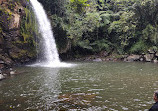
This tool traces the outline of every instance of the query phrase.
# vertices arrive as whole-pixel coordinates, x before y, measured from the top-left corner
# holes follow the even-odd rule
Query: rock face
[[[3,70],[4,68],[8,68],[16,64],[22,64],[28,62],[36,58],[35,41],[33,36],[35,33],[33,29],[32,31],[33,26],[30,25],[34,23],[29,22],[31,21],[30,19],[31,11],[29,11],[28,7],[26,7],[28,3],[27,4],[27,0],[0,0],[0,70]]]

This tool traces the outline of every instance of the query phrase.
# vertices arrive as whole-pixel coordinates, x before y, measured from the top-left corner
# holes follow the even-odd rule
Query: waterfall
[[[64,66],[66,67],[70,65],[71,64],[62,63],[60,62],[59,55],[57,50],[55,41],[52,30],[50,22],[42,5],[36,0],[30,0],[34,12],[38,23],[39,33],[41,34],[43,42],[42,43],[43,50],[42,50],[44,58],[44,60],[39,60],[42,62],[35,64],[37,65],[52,67],[59,67]]]

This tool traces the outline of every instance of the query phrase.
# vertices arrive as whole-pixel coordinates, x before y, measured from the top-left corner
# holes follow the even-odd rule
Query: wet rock
[[[154,54],[155,52],[156,51],[150,49],[148,50],[149,54]]]
[[[14,70],[11,68],[10,69],[10,75],[15,75],[16,74]]]
[[[67,94],[59,95],[58,99],[59,99],[58,103],[59,102],[63,104],[65,104],[71,107],[71,106],[76,107],[86,107],[90,105],[91,105],[91,103],[94,99],[96,96],[96,94],[86,93],[78,93],[74,94]]]
[[[142,57],[141,56],[140,61],[144,61],[144,58]]]
[[[0,75],[0,80],[6,79],[5,78],[1,73]]]
[[[113,61],[113,58],[111,56],[110,58],[106,58],[106,61]]]
[[[158,63],[158,60],[156,59],[153,60],[154,63]]]
[[[155,56],[158,57],[158,51],[156,54],[155,52]]]
[[[10,75],[15,75],[15,72],[14,71],[10,71]]]
[[[0,70],[2,70],[8,68],[10,63],[12,62],[8,61],[8,59],[6,57],[5,60],[0,60]]]
[[[135,61],[139,61],[140,59],[140,55],[132,55],[128,56],[128,57],[123,60],[125,61],[131,62]]]
[[[0,55],[0,63],[1,67],[6,67],[14,63],[13,62],[7,55]]]
[[[147,62],[152,62],[153,58],[154,58],[154,54],[147,54],[145,55],[144,55],[146,63]]]
[[[99,58],[94,59],[93,61],[97,62],[101,62],[103,60]]]

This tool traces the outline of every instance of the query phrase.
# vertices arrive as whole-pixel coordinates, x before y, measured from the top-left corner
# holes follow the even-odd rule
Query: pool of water
[[[154,101],[152,99],[153,92],[158,89],[158,64],[146,63],[135,63],[113,62],[80,62],[73,64],[78,64],[74,67],[66,68],[57,68],[35,67],[31,67],[25,66],[16,68],[16,71],[21,74],[16,75],[9,78],[0,82],[0,111],[147,111],[152,105]]]

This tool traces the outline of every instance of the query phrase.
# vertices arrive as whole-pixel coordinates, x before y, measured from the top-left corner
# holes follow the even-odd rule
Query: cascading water
[[[42,5],[36,0],[30,0],[34,12],[38,23],[39,28],[39,32],[40,32],[43,39],[43,45],[42,43],[43,49],[44,60],[45,61],[41,60],[43,62],[39,63],[35,64],[35,65],[51,67],[65,67],[70,66],[70,64],[62,63],[60,61],[58,53],[56,46],[55,39],[54,41],[53,33],[52,31],[50,22]]]

